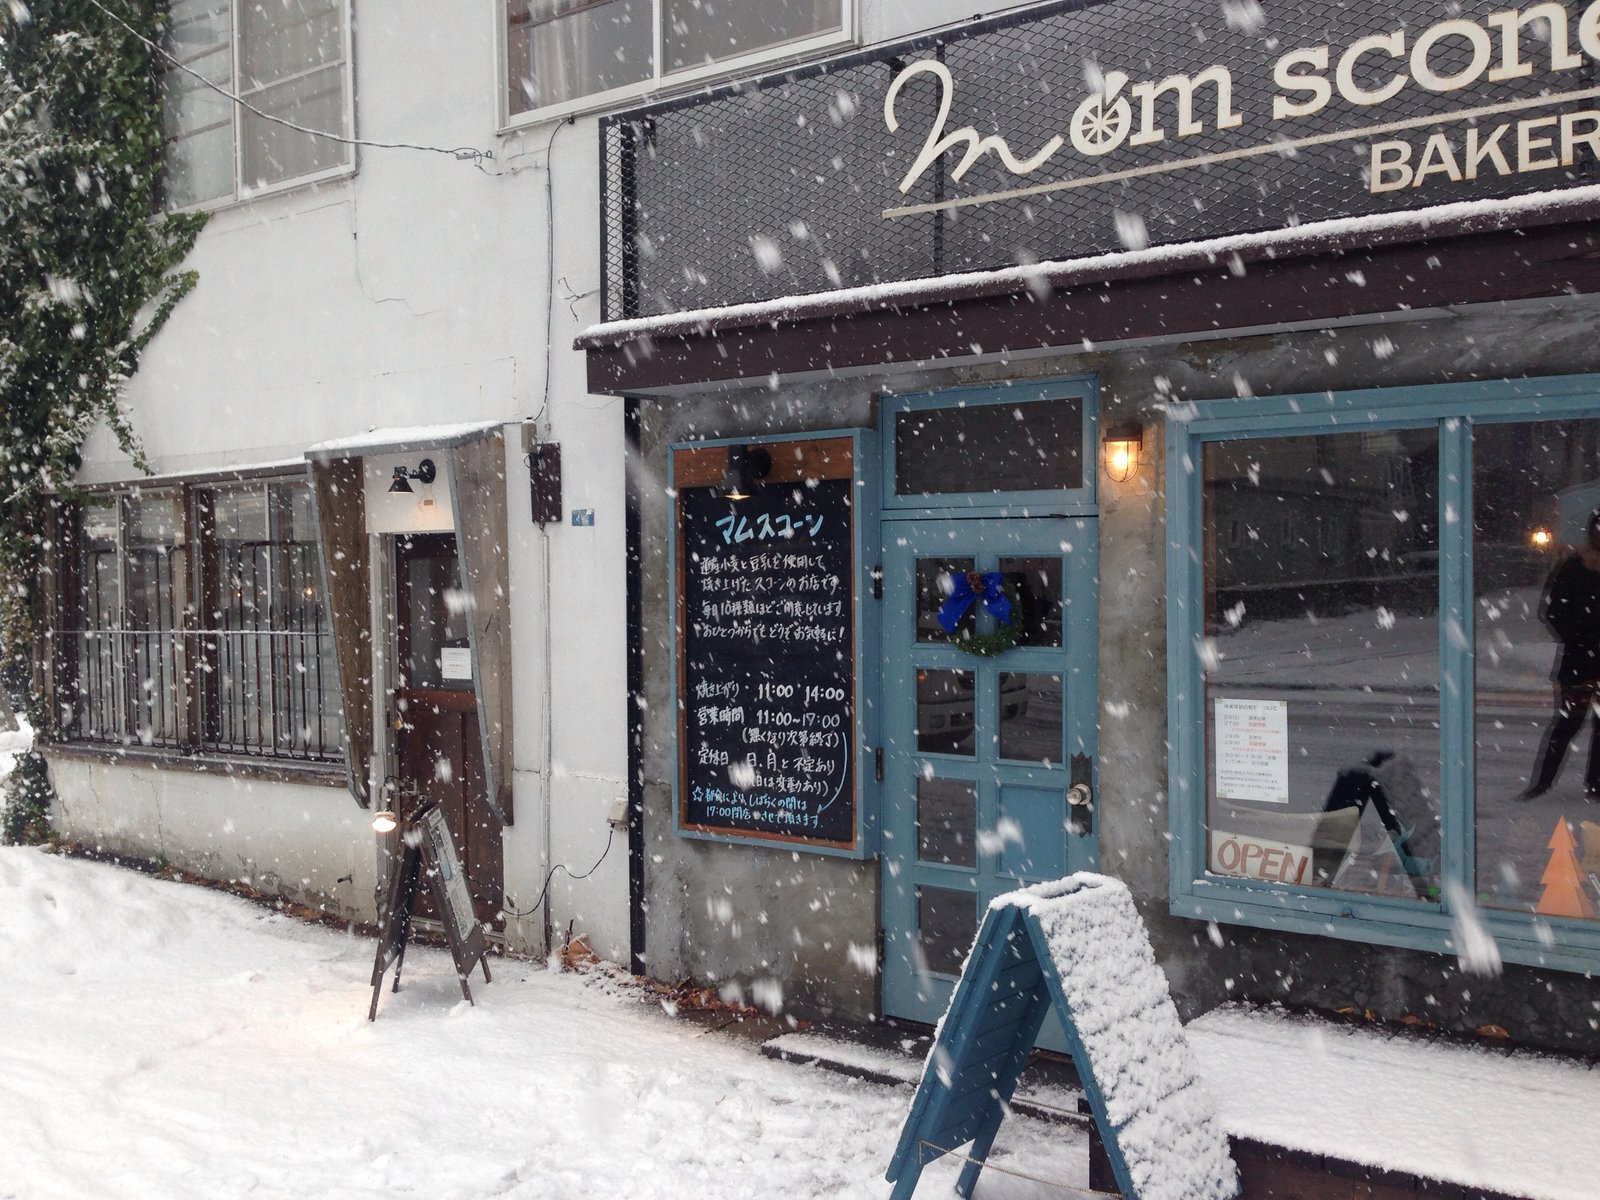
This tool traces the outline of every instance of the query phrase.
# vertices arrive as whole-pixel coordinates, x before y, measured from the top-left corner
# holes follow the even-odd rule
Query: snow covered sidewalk
[[[462,1003],[446,953],[417,947],[408,955],[404,989],[386,997],[376,1024],[365,1020],[373,942],[286,919],[228,895],[25,849],[0,849],[0,1199],[14,1200],[227,1200],[231,1198],[564,1198],[883,1197],[883,1174],[908,1105],[909,1092],[770,1061],[740,1044],[570,976],[503,959],[490,986],[475,983],[476,1009]],[[1082,1183],[1086,1158],[1081,1133],[1021,1120],[1008,1123],[999,1148],[1053,1179]],[[978,1196],[1044,1200],[1061,1192],[988,1172]],[[923,1194],[946,1195],[960,1164],[947,1159],[929,1170]]]
[[[1600,1067],[1537,1055],[1423,1041],[1287,1015],[1229,1007],[1204,1014],[1186,1028],[1227,1132],[1287,1148],[1539,1200],[1591,1200],[1600,1195]]]
[[[774,1061],[605,986],[503,959],[490,986],[475,982],[476,1009],[461,1002],[447,953],[417,946],[407,957],[405,990],[385,997],[378,1022],[365,1021],[373,942],[287,919],[225,894],[25,849],[0,847],[0,1200],[340,1200],[369,1197],[488,1198],[883,1198],[883,1177],[911,1092]],[[1187,1032],[1230,1134],[1544,1200],[1594,1200],[1600,1149],[1600,1067],[1387,1037],[1371,1031],[1226,1008],[1191,1023]],[[1086,1182],[1086,1145],[1081,1130],[1015,1118],[1003,1127],[994,1163],[1067,1184]],[[1053,1200],[1064,1192],[985,1171],[979,1200]],[[946,1196],[961,1163],[946,1158],[928,1169],[918,1195]]]

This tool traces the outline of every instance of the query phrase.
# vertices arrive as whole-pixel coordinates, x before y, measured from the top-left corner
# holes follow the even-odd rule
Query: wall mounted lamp
[[[770,473],[773,465],[771,454],[763,448],[743,445],[728,446],[727,465],[723,480],[722,489],[726,498],[735,501],[747,499],[757,490]]]
[[[415,470],[409,470],[403,466],[395,466],[393,473],[393,479],[387,490],[391,493],[408,494],[414,492],[409,480],[415,479],[424,485],[430,485],[436,480],[436,469],[432,459],[423,459]]]
[[[1533,530],[1530,536],[1530,542],[1535,549],[1543,551],[1550,548],[1554,540],[1553,535],[1549,529],[1541,526]]]
[[[1115,482],[1125,482],[1133,476],[1139,464],[1143,438],[1143,428],[1137,421],[1110,426],[1104,434],[1105,471],[1108,477]]]
[[[391,832],[398,826],[398,817],[394,811],[385,809],[374,813],[372,819],[372,829],[379,834]]]

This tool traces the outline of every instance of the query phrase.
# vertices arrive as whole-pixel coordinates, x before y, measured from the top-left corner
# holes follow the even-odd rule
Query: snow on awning
[[[505,419],[424,426],[381,428],[315,444],[307,449],[305,458],[313,461],[451,448],[470,442],[508,423]]]
[[[1325,220],[1295,226],[1193,242],[1134,249],[1089,257],[954,274],[598,323],[578,333],[573,347],[590,351],[655,338],[689,338],[729,330],[782,324],[888,309],[913,308],[961,300],[1008,295],[1027,290],[1045,293],[1113,280],[1174,274],[1201,266],[1313,255],[1438,237],[1523,227],[1594,215],[1600,204],[1600,184],[1514,197],[1465,201],[1426,208]]]

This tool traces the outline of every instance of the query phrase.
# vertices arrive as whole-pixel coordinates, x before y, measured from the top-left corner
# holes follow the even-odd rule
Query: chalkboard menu
[[[726,447],[680,451],[676,461],[678,501],[680,825],[693,831],[849,848],[856,840],[854,536],[851,441],[838,438],[766,445],[774,464],[765,481],[744,499],[730,499],[721,485]],[[685,486],[714,474],[718,482]]]

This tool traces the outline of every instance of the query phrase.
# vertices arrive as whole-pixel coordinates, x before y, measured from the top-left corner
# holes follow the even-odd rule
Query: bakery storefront
[[[1096,868],[1130,883],[1185,1013],[1233,998],[1311,1006],[1591,1052],[1600,1047],[1600,735],[1593,709],[1600,670],[1600,422],[1600,3],[1195,6],[1121,1],[1047,6],[608,120],[603,131],[605,321],[584,334],[592,390],[628,397],[636,699],[635,953],[654,976],[711,979],[742,999],[810,1017],[937,1019],[986,901],[1018,884]]]

